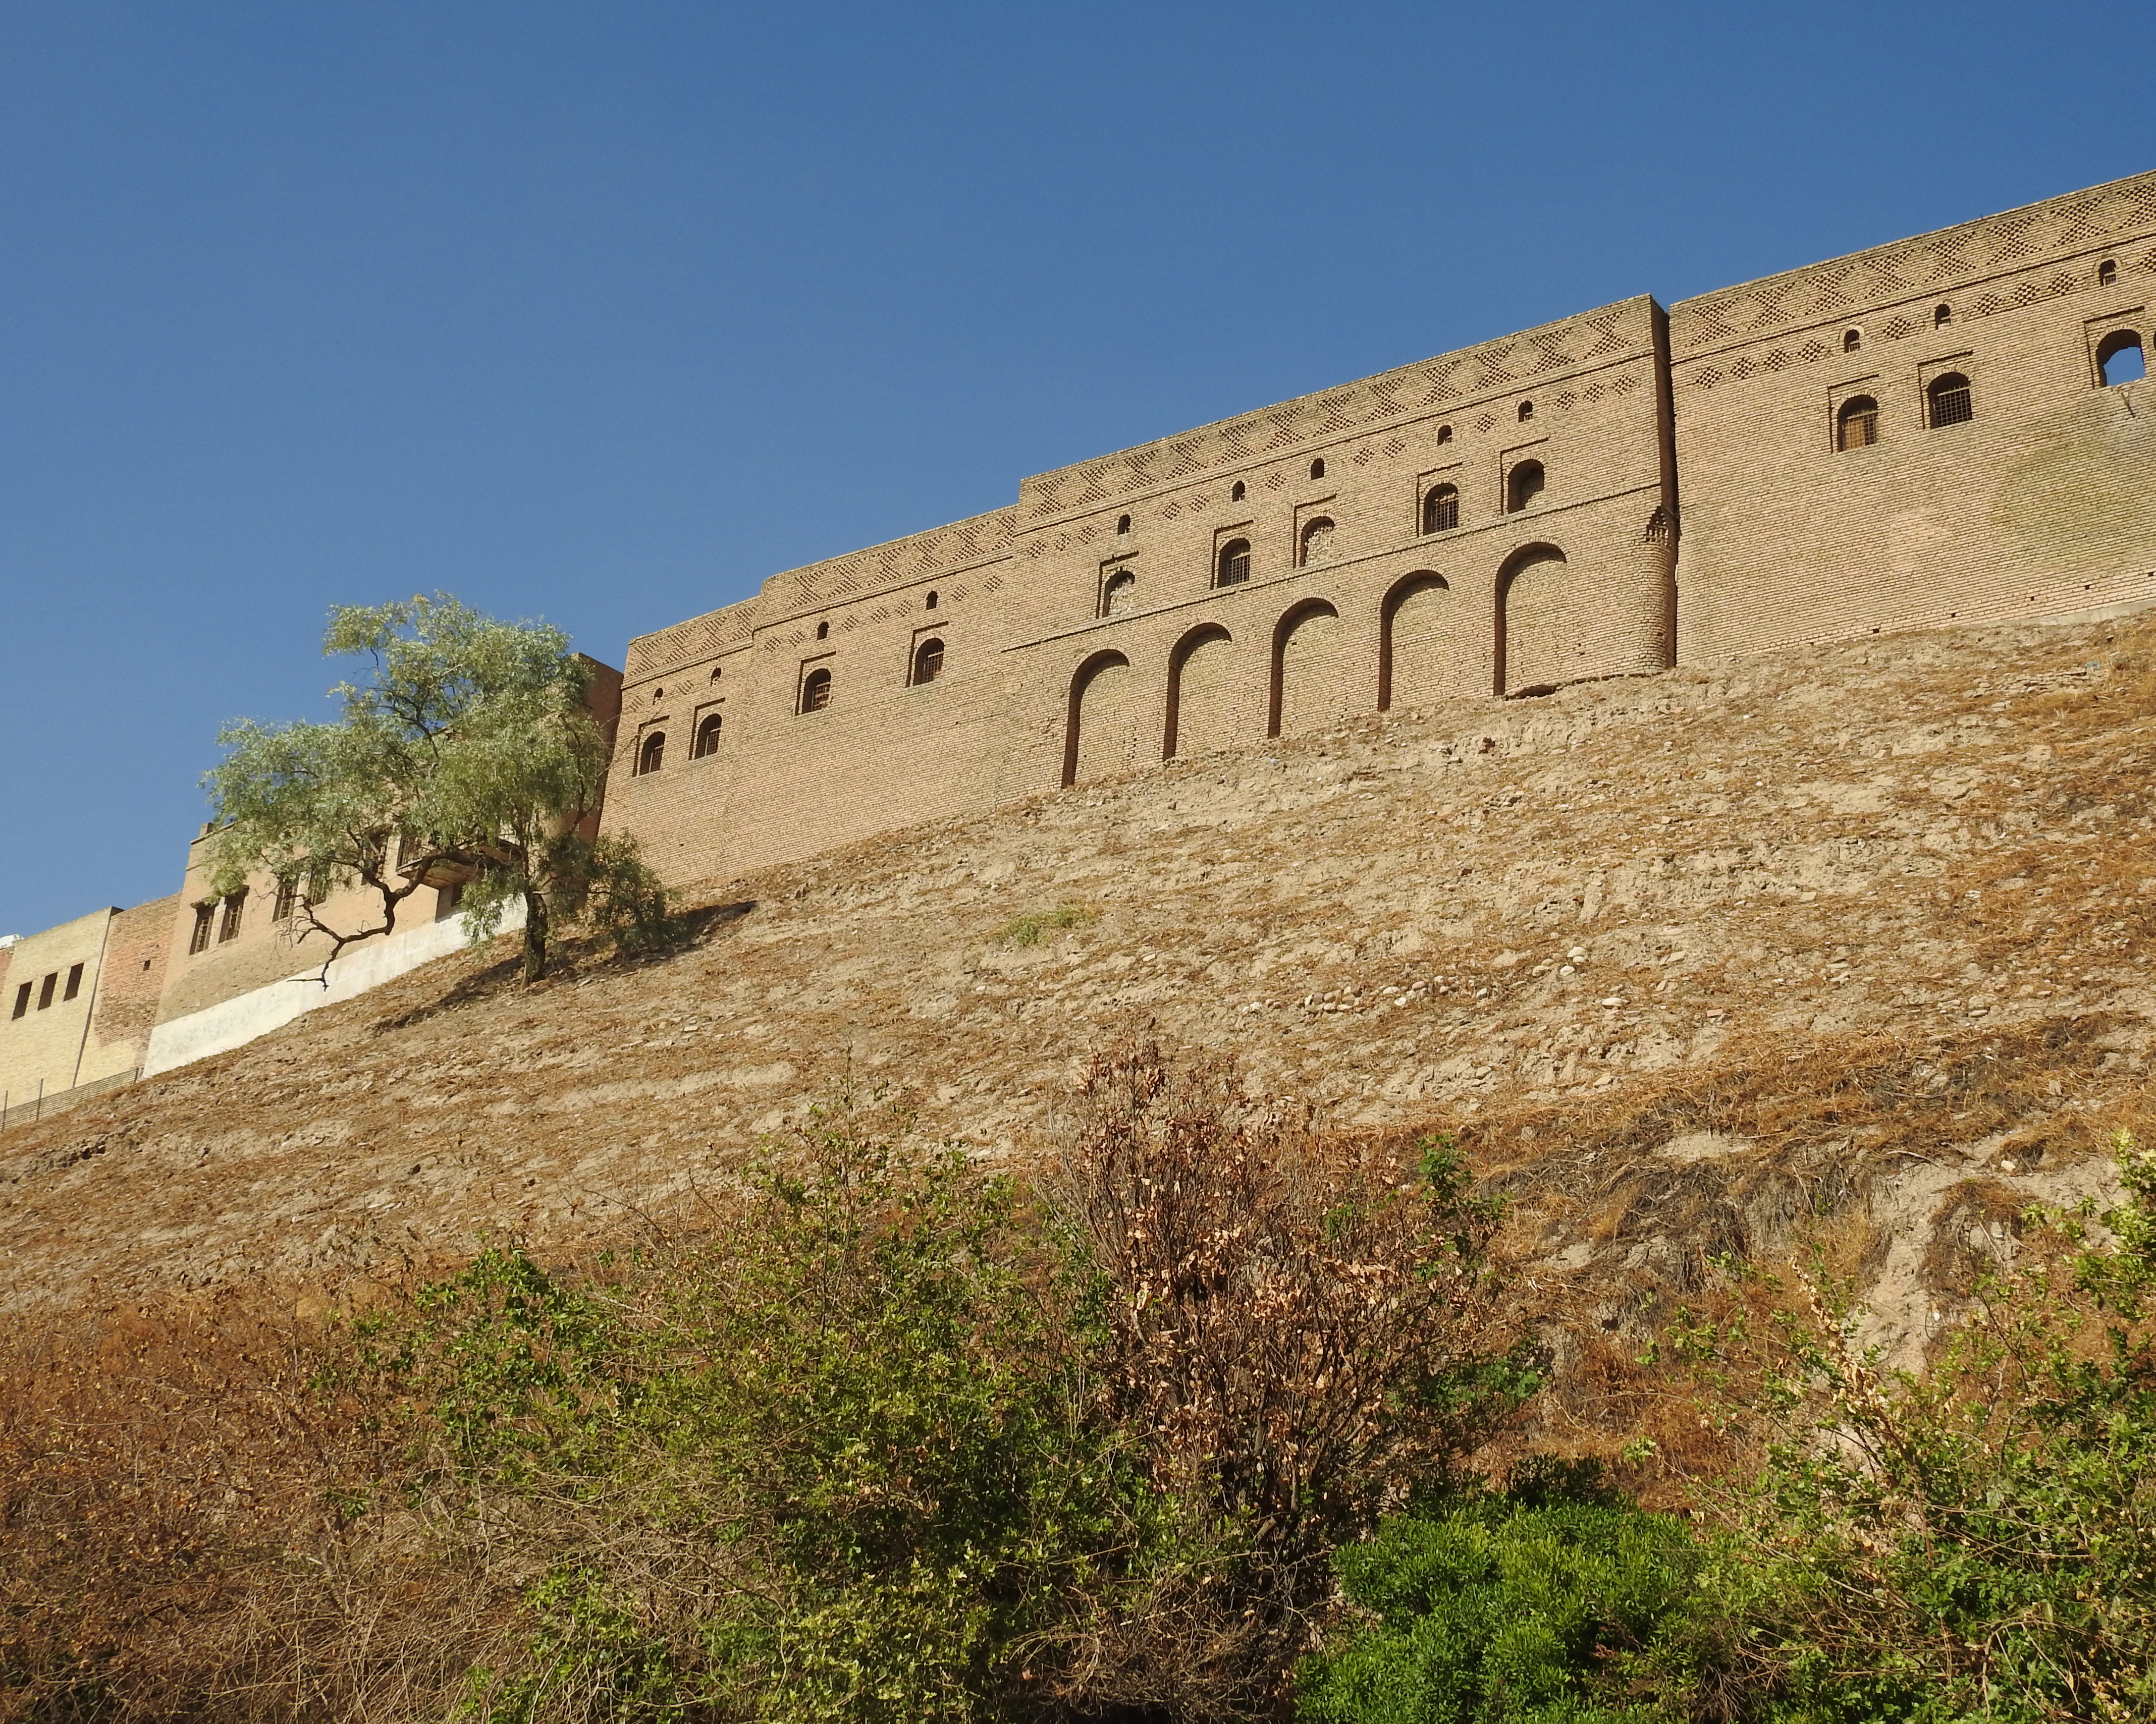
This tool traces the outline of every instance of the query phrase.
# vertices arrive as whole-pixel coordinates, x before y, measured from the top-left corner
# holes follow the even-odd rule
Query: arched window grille
[[[1848,450],[1872,445],[1879,441],[1878,407],[1876,399],[1865,394],[1848,398],[1839,408],[1836,419],[1836,449]]]
[[[699,721],[692,741],[692,758],[705,758],[716,752],[722,730],[722,714],[714,712],[706,715]]]
[[[828,669],[819,668],[808,673],[803,681],[799,711],[805,714],[825,710],[830,703],[832,687],[832,674]]]
[[[1543,464],[1535,460],[1526,460],[1515,464],[1508,476],[1507,488],[1507,512],[1517,512],[1527,508],[1546,488],[1546,475]]]
[[[1251,546],[1248,539],[1236,538],[1222,546],[1217,557],[1215,585],[1224,587],[1246,582],[1251,577]]]
[[[2097,274],[2097,283],[2101,286],[2109,286],[2115,284],[2117,278],[2117,265],[2115,260],[2106,259],[2099,264]]]
[[[1845,331],[1841,343],[1844,352],[1855,352],[1860,351],[1861,346],[1861,331],[1852,327]]]
[[[1456,487],[1450,484],[1441,484],[1431,488],[1422,499],[1421,531],[1426,534],[1451,530],[1458,526],[1460,520],[1460,496]]]
[[[648,733],[639,742],[637,757],[636,775],[645,775],[659,771],[663,764],[666,736],[663,731],[654,730]]]
[[[944,659],[944,643],[939,639],[932,637],[919,643],[914,653],[911,681],[916,685],[933,682],[942,675]]]
[[[1927,388],[1929,424],[1933,429],[1969,422],[1974,418],[1970,381],[1960,372],[1949,372],[1933,381]]]

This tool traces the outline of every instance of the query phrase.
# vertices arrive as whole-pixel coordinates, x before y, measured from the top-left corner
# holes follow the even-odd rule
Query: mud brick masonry
[[[1222,748],[1325,730],[1348,716],[1461,696],[1521,697],[1577,680],[1910,628],[2118,613],[2156,600],[2156,398],[2140,378],[2156,290],[2156,174],[2145,175],[1673,305],[1640,297],[1022,481],[1012,506],[768,578],[757,595],[630,643],[603,827],[634,837],[670,883],[716,880],[909,825]],[[267,880],[236,906],[208,902],[198,854],[176,899],[85,917],[0,952],[0,1071],[8,1105],[110,1083],[274,1028],[307,953],[291,942]]]
[[[1460,695],[1519,696],[1571,680],[1911,627],[2067,614],[2156,598],[2156,399],[2106,379],[2138,370],[2156,286],[2156,175],[2148,175],[1663,307],[1645,296],[1023,481],[1012,507],[771,577],[757,597],[632,642],[606,818],[677,883],[723,877],[896,828],[1196,752],[1326,728],[1344,716]]]

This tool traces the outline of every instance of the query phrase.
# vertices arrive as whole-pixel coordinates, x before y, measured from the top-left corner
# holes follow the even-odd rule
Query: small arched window
[[[1952,322],[1953,312],[1950,304],[1942,303],[1936,306],[1933,315],[1935,327],[1945,326]]]
[[[1506,505],[1507,512],[1517,512],[1527,508],[1545,489],[1546,475],[1542,462],[1530,459],[1520,462],[1513,467],[1507,479]]]
[[[1127,513],[1119,517],[1116,530],[1117,536],[1127,535],[1130,531],[1132,525],[1132,516]]]
[[[654,704],[658,702],[663,696],[665,691],[663,685],[654,687],[651,696]]]
[[[715,712],[706,715],[699,722],[692,741],[692,758],[706,758],[716,752],[722,728],[722,714]]]
[[[1841,404],[1836,417],[1836,449],[1844,451],[1869,446],[1879,442],[1878,408],[1876,399],[1866,395],[1853,396]]]
[[[1519,421],[1523,423],[1530,420],[1534,417],[1535,407],[1532,400],[1523,400],[1518,405],[1517,416]]]
[[[1652,511],[1647,522],[1645,532],[1645,542],[1650,545],[1666,545],[1670,540],[1670,519],[1666,508],[1659,505]]]
[[[1309,469],[1309,477],[1312,480],[1321,480],[1326,476],[1326,464],[1322,457],[1312,460]]]
[[[1929,423],[1933,429],[1969,422],[1974,418],[1973,401],[1969,380],[1959,372],[1949,372],[1931,382],[1927,389]]]
[[[1450,423],[1445,423],[1438,428],[1435,440],[1439,445],[1448,444],[1453,439],[1453,428]]]
[[[1451,530],[1458,526],[1460,519],[1460,497],[1456,487],[1449,484],[1441,484],[1431,488],[1423,498],[1421,515],[1421,531],[1426,534]]]
[[[1224,587],[1245,582],[1250,578],[1251,546],[1248,539],[1235,538],[1223,545],[1218,553],[1215,585]]]
[[[659,771],[663,764],[666,736],[663,731],[654,730],[646,734],[639,741],[636,760],[635,775],[646,775]]]
[[[820,641],[829,638],[830,626],[829,621],[822,621],[818,623],[815,633],[815,638]]]
[[[1230,495],[1231,501],[1242,501],[1246,495],[1246,485],[1243,481],[1238,480],[1231,486]]]
[[[1321,516],[1307,522],[1303,527],[1299,541],[1299,563],[1304,565],[1322,561],[1330,556],[1335,530],[1333,521]]]
[[[2121,330],[2104,336],[2097,351],[2098,373],[2102,385],[2112,386],[2146,378],[2145,356],[2142,338],[2137,331]]]
[[[913,660],[912,681],[916,685],[930,683],[940,677],[943,668],[944,644],[940,639],[932,637],[919,643],[915,650]]]
[[[2106,259],[2099,264],[2097,273],[2097,280],[2100,286],[2109,286],[2114,285],[2117,278],[2117,265],[2115,260]]]
[[[831,702],[832,674],[828,669],[819,668],[809,672],[804,678],[802,685],[799,711],[804,714],[824,711]]]
[[[933,611],[937,609],[939,605],[939,595],[937,590],[930,589],[925,595],[924,610]]]
[[[1111,575],[1106,582],[1102,591],[1100,614],[1104,617],[1121,614],[1134,607],[1137,576],[1134,572],[1125,570]]]
[[[1851,328],[1845,331],[1842,340],[1842,350],[1845,352],[1856,352],[1861,349],[1861,331],[1856,328]]]
[[[715,665],[711,671],[709,680],[715,682],[721,679],[722,667]]]

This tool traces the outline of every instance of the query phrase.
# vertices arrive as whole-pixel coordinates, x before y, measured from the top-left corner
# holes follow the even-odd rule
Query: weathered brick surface
[[[773,578],[757,598],[632,643],[607,825],[636,835],[661,872],[676,881],[733,872],[1165,758],[1318,730],[1388,702],[1522,690],[1667,664],[1668,546],[1649,526],[1669,505],[1657,351],[1659,310],[1643,298],[1024,482],[1014,508]],[[1422,499],[1440,483],[1459,492],[1457,526],[1424,534]],[[1506,508],[1509,479],[1527,460],[1541,463],[1546,485],[1522,508]],[[1218,585],[1220,554],[1234,541],[1249,546],[1249,579]],[[923,685],[912,675],[921,642],[943,643],[942,675]],[[804,678],[823,670],[833,679],[828,708],[802,711]],[[722,716],[716,750],[695,758],[692,741],[711,713]],[[666,737],[658,770],[640,772],[653,733]]]
[[[2095,367],[2096,342],[2118,328],[2150,335],[2147,309],[2156,295],[2156,173],[1682,302],[1670,313],[1683,526],[1680,583],[1680,655],[1686,659],[1944,623],[2046,616],[2156,597],[2156,404],[2142,388],[2102,387]],[[1837,449],[1835,415],[1841,402],[1861,393],[1878,402],[1878,442]],[[1927,386],[1948,372],[1970,380],[1974,419],[1933,424]]]
[[[2148,175],[1661,309],[1645,297],[1023,481],[1012,508],[772,577],[757,598],[633,642],[607,824],[637,837],[670,880],[720,876],[1136,766],[1465,693],[1507,695],[1674,663],[1933,623],[2058,615],[2156,598],[2156,402],[2098,383],[2093,355],[2107,332],[2144,327],[2156,280],[2156,175]],[[1949,371],[1970,379],[1976,413],[1968,423],[1931,425],[1925,390]],[[1878,443],[1838,451],[1834,413],[1857,392],[1880,403]],[[1424,534],[1421,500],[1435,485],[1457,488],[1458,526]],[[1248,544],[1250,579],[1225,589],[1214,582],[1225,546]],[[1548,485],[1516,513],[1507,494],[1525,462],[1541,463]],[[915,653],[931,635],[944,643],[942,678],[917,686]],[[801,711],[805,678],[830,675],[829,708]],[[696,758],[693,741],[711,714],[722,717],[716,749]],[[665,739],[656,771],[639,751],[656,732]]]

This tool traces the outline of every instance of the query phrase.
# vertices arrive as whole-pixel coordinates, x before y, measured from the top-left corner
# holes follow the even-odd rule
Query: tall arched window
[[[663,764],[666,734],[662,731],[655,730],[648,733],[639,742],[636,759],[635,775],[644,775],[659,771]]]
[[[831,672],[828,669],[819,668],[808,672],[802,684],[799,710],[803,714],[824,711],[830,703],[832,684]]]
[[[692,741],[692,758],[705,758],[716,752],[722,729],[722,714],[713,712],[705,716],[699,722]]]
[[[1334,523],[1331,519],[1321,516],[1305,523],[1300,536],[1298,561],[1300,566],[1323,561],[1330,556],[1335,531]]]
[[[1245,582],[1250,578],[1251,546],[1248,539],[1235,538],[1222,546],[1217,557],[1215,585],[1224,587]]]
[[[1507,488],[1507,511],[1514,513],[1525,509],[1545,490],[1546,478],[1544,468],[1539,461],[1529,459],[1516,464],[1508,476]]]
[[[2103,386],[2112,386],[2146,378],[2145,354],[2140,334],[2133,330],[2121,330],[2106,336],[2097,348],[2097,357],[2099,377]]]
[[[916,685],[932,682],[940,677],[943,667],[944,644],[940,639],[932,637],[921,641],[914,650],[912,682]]]
[[[1104,584],[1099,613],[1104,617],[1122,613],[1134,606],[1137,574],[1129,569],[1113,573]]]
[[[1836,448],[1841,451],[1870,446],[1879,441],[1878,405],[1874,398],[1862,395],[1850,398],[1839,408],[1836,418]]]
[[[1936,428],[1969,422],[1974,418],[1973,402],[1969,379],[1958,372],[1950,372],[1933,380],[1926,389],[1930,427]]]
[[[1441,484],[1431,488],[1423,498],[1421,514],[1421,531],[1425,534],[1450,530],[1459,526],[1460,501],[1457,488],[1449,484]]]

